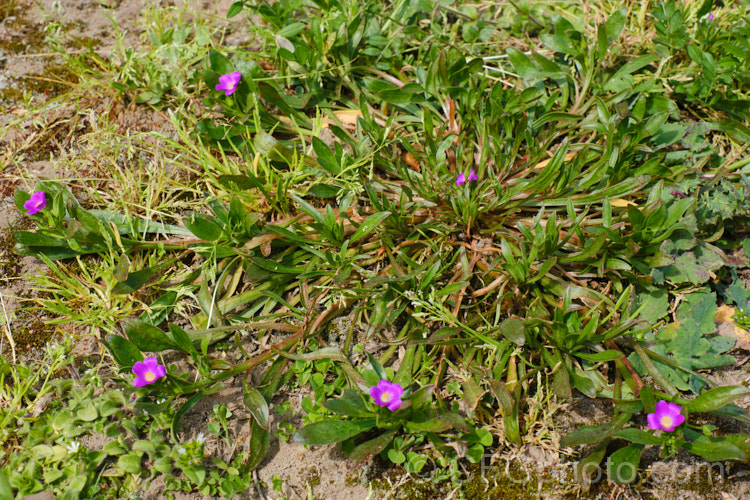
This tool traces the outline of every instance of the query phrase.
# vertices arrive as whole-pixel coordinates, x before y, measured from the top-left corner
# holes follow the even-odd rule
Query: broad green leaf
[[[26,210],[24,207],[24,203],[30,199],[31,195],[24,191],[19,189],[15,189],[14,196],[14,202],[17,209],[20,213],[25,214]]]
[[[14,248],[14,253],[25,256],[33,256],[37,257],[44,256],[53,261],[65,259],[88,253],[93,253],[99,250],[95,247],[81,247],[80,251],[73,250],[67,247],[29,246],[18,244]]]
[[[414,408],[418,410],[425,405],[431,402],[433,393],[435,386],[431,384],[422,387],[411,394],[410,399]]]
[[[312,142],[313,148],[317,157],[317,160],[320,166],[330,174],[337,177],[341,172],[341,168],[340,164],[329,147],[320,139],[316,137],[313,137]]]
[[[706,391],[688,403],[687,408],[688,412],[707,412],[717,410],[731,403],[737,399],[750,394],[750,389],[740,386],[726,386],[719,387]]]
[[[525,79],[529,79],[538,75],[536,67],[530,58],[526,55],[513,47],[509,47],[506,52],[511,63],[518,74]]]
[[[447,431],[453,427],[451,423],[441,419],[431,419],[424,422],[409,421],[404,424],[406,429],[410,432],[414,433],[421,432],[441,433]]]
[[[302,32],[305,28],[305,23],[300,22],[296,22],[287,25],[279,31],[278,35],[287,38],[292,38]]]
[[[750,424],[750,414],[745,410],[735,404],[730,404],[716,410],[709,412],[715,415],[733,418],[747,424]]]
[[[243,9],[244,5],[242,1],[235,1],[230,7],[227,13],[227,18],[231,18],[239,14]]]
[[[206,468],[202,465],[189,464],[182,467],[183,472],[191,481],[200,486],[204,483],[206,474]]]
[[[631,427],[619,430],[613,435],[615,437],[627,440],[633,443],[645,445],[660,445],[664,444],[664,439],[639,429]]]
[[[169,327],[176,347],[184,352],[198,355],[197,354],[197,351],[194,346],[190,337],[184,329],[175,324],[170,324]]]
[[[399,428],[397,427],[384,433],[355,447],[349,455],[349,460],[354,468],[378,454],[390,444]]]
[[[647,292],[639,293],[634,299],[632,311],[636,310],[643,305],[641,310],[639,316],[653,325],[668,313],[669,307],[669,303],[666,290],[660,288]]]
[[[574,48],[572,41],[566,36],[558,34],[550,34],[546,33],[539,36],[542,43],[552,50],[558,52],[573,56],[577,55],[580,49]]]
[[[608,478],[619,484],[628,484],[633,482],[639,477],[638,468],[641,456],[644,446],[641,444],[632,444],[613,453],[609,458],[607,462],[607,468]]]
[[[471,432],[472,428],[466,423],[466,418],[458,414],[448,410],[443,410],[438,413],[438,418],[444,421],[449,423],[452,427],[462,432],[467,433]]]
[[[137,361],[141,361],[144,359],[143,355],[136,345],[127,339],[117,335],[108,335],[105,340],[105,346],[107,347],[117,363],[123,367],[132,367]]]
[[[597,442],[610,437],[626,423],[633,416],[626,413],[622,413],[615,418],[612,422],[606,424],[594,426],[588,426],[577,429],[564,436],[560,442],[560,447],[568,447]]]
[[[635,58],[622,65],[612,77],[613,81],[626,75],[630,75],[635,72],[657,60],[659,56],[652,54],[647,54]]]
[[[370,216],[362,222],[350,239],[352,243],[353,243],[366,236],[372,232],[376,228],[381,225],[384,220],[391,215],[392,212],[388,211],[376,213]]]
[[[13,234],[13,238],[17,243],[28,246],[43,247],[60,247],[67,248],[67,243],[63,240],[40,233],[24,231],[18,231]]]
[[[177,347],[172,340],[167,336],[165,332],[145,321],[134,318],[127,318],[122,321],[125,332],[132,343],[144,352],[157,352],[169,349],[173,349]]]
[[[184,219],[185,226],[190,230],[192,234],[201,239],[212,242],[217,240],[221,236],[223,232],[222,228],[212,221],[208,219],[206,215],[200,214],[196,212],[192,212],[188,217]]]
[[[515,318],[506,318],[500,325],[500,331],[506,338],[517,345],[522,346],[525,344],[525,326],[522,320]]]
[[[621,411],[633,414],[642,412],[644,410],[644,406],[641,400],[637,399],[636,400],[624,399],[612,399],[617,409]]]
[[[621,9],[612,13],[605,23],[606,34],[609,42],[612,43],[617,41],[624,27],[626,19],[625,9]]]
[[[113,270],[113,276],[118,282],[122,282],[127,279],[130,266],[130,261],[126,254],[122,254],[118,263]]]
[[[0,355],[0,377],[6,376],[6,375],[10,374],[11,370],[11,365],[4,356]]]
[[[324,183],[319,183],[310,187],[308,193],[315,197],[322,198],[332,198],[337,196],[341,190],[343,189],[337,186]]]
[[[208,56],[211,69],[220,75],[230,73],[235,70],[231,62],[221,53],[211,49]]]
[[[372,412],[368,410],[366,405],[362,397],[362,393],[351,389],[346,389],[342,397],[326,400],[323,404],[324,407],[335,413],[351,417],[372,417]]]
[[[313,423],[303,427],[297,430],[293,437],[294,442],[310,445],[326,445],[340,442],[355,436],[370,429],[376,425],[376,418],[368,418],[370,419],[348,420],[325,420]]]
[[[130,453],[119,457],[117,461],[117,466],[126,473],[138,475],[141,471],[141,453],[130,452]]]
[[[735,444],[730,441],[723,438],[712,438],[711,440],[703,442],[696,442],[678,441],[683,448],[702,457],[709,462],[728,460],[737,460],[746,461],[748,458],[747,454]]]
[[[557,260],[561,263],[584,261],[593,257],[602,247],[609,236],[605,233],[601,233],[580,252],[562,257]]]
[[[373,369],[381,381],[382,380],[387,380],[387,375],[384,368],[380,362],[378,362],[376,358],[369,353],[367,353],[367,357]]]
[[[462,384],[464,399],[466,403],[467,411],[468,415],[471,417],[477,406],[480,399],[487,391],[481,387],[480,383],[479,383],[474,376],[467,378]]]
[[[179,296],[177,291],[170,291],[165,293],[150,305],[150,311],[144,311],[141,316],[140,319],[149,323],[155,326],[157,326],[164,322],[172,311],[176,303]]]

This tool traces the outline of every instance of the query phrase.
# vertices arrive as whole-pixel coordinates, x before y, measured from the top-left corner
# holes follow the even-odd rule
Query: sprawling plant
[[[749,263],[737,250],[743,242],[722,237],[722,230],[747,213],[744,170],[749,161],[739,157],[748,138],[747,113],[739,106],[746,64],[746,20],[734,17],[719,31],[703,10],[688,12],[671,0],[652,6],[654,40],[637,47],[626,43],[622,32],[633,21],[620,9],[599,25],[557,14],[529,21],[543,46],[530,51],[508,48],[503,59],[495,56],[502,33],[471,9],[454,10],[441,3],[398,1],[386,10],[379,0],[236,2],[229,13],[260,15],[266,60],[247,51],[209,51],[197,86],[211,112],[195,120],[195,133],[169,145],[184,155],[204,151],[205,202],[181,217],[185,227],[161,225],[111,212],[84,209],[63,186],[42,180],[37,188],[48,196],[18,192],[15,202],[39,223],[37,232],[16,232],[17,252],[60,259],[92,252],[117,259],[112,292],[128,295],[149,286],[154,299],[141,317],[122,320],[123,336],[112,331],[103,340],[123,373],[136,372],[139,400],[146,404],[165,394],[178,407],[170,426],[174,437],[183,416],[205,395],[219,390],[230,377],[244,376],[244,402],[253,419],[249,470],[262,461],[270,443],[269,404],[284,384],[311,383],[315,395],[304,403],[308,421],[292,438],[309,446],[340,442],[355,464],[377,454],[419,472],[428,456],[438,456],[456,472],[459,457],[477,463],[496,437],[519,445],[532,422],[524,416],[526,400],[548,386],[560,399],[579,394],[613,399],[612,422],[572,432],[562,444],[600,443],[578,469],[602,462],[612,438],[631,441],[607,463],[638,465],[644,445],[659,445],[669,455],[682,447],[709,460],[748,460],[750,443],[745,434],[716,435],[690,421],[695,412],[750,421],[733,400],[750,393],[743,387],[717,387],[699,370],[731,365],[733,340],[716,335],[713,320],[720,297],[746,307],[750,293],[727,275]],[[133,268],[131,256],[156,249],[170,253],[169,265],[190,254],[202,263],[169,288],[148,284],[164,267]],[[191,368],[168,365],[162,377],[149,367],[167,351],[180,353]],[[190,316],[191,328],[178,326],[171,313],[186,299],[201,309]],[[242,340],[271,332],[275,340],[248,354]],[[217,356],[215,345],[233,340],[236,356]],[[346,314],[350,329],[342,334],[331,327],[333,319]],[[261,384],[252,387],[248,374],[261,367]],[[670,296],[681,302],[670,315]]]

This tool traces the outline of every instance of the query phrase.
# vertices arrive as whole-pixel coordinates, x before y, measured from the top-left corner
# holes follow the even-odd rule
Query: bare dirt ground
[[[739,499],[750,497],[749,467],[745,464],[717,464],[712,468],[685,453],[664,462],[647,450],[642,463],[644,481],[638,486],[618,487],[604,477],[586,493],[573,477],[574,463],[581,454],[559,449],[559,438],[580,425],[606,422],[610,411],[609,403],[581,397],[560,405],[529,432],[527,443],[521,447],[501,447],[481,466],[468,467],[467,482],[459,488],[431,484],[428,470],[422,478],[408,476],[401,467],[389,468],[377,460],[355,471],[349,470],[344,456],[333,446],[310,449],[275,437],[280,422],[301,424],[300,392],[279,396],[274,403],[291,400],[293,413],[282,415],[272,411],[272,441],[270,453],[258,471],[258,479],[267,485],[266,490],[253,489],[243,498],[308,498],[349,500],[391,498],[653,498]],[[102,57],[108,57],[117,39],[108,15],[116,19],[127,46],[138,47],[142,42],[141,14],[149,0],[0,0],[0,127],[22,118],[0,141],[0,291],[4,304],[4,315],[16,337],[18,356],[30,356],[67,325],[54,328],[44,324],[45,316],[25,309],[36,294],[24,276],[46,270],[41,262],[31,257],[21,258],[12,254],[12,231],[29,227],[29,223],[13,206],[13,191],[17,187],[31,188],[35,177],[73,180],[96,172],[82,171],[75,162],[68,161],[81,146],[77,140],[94,126],[80,102],[67,104],[64,100],[46,116],[29,116],[27,107],[65,94],[67,87],[76,84],[76,76],[65,73],[55,56],[44,47],[44,26],[51,20],[59,20],[73,36],[89,42]],[[206,398],[186,416],[184,439],[198,433],[214,403],[222,402],[239,415],[234,431],[240,447],[248,444],[248,414],[243,421],[241,380],[236,380],[224,392]],[[173,132],[167,116],[150,108],[91,102],[90,109],[116,109],[113,120],[119,130],[159,130],[165,133]],[[740,364],[710,375],[725,384],[748,384],[747,351],[734,351]],[[190,1],[196,9],[223,17],[233,0]],[[238,44],[248,43],[247,33],[235,23],[224,21],[228,28],[226,43]],[[87,332],[77,332],[79,340],[80,353],[98,352]],[[146,498],[162,498],[158,481],[147,490]],[[282,492],[272,492],[270,486],[274,476],[283,479]],[[207,448],[222,453],[219,443],[208,443]],[[177,498],[203,498],[199,495],[177,494]],[[4,339],[3,354],[9,354],[8,341]],[[750,400],[739,401],[744,408],[750,407]],[[502,424],[498,414],[498,431],[502,437]]]

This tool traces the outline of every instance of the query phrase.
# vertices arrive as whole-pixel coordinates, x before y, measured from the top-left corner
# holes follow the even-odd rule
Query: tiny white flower
[[[184,447],[180,445],[176,445],[175,449],[179,455],[185,455],[186,451]]]
[[[203,432],[200,432],[196,438],[196,442],[200,443],[201,444],[205,443],[206,438]]]
[[[80,445],[81,446],[80,442],[74,440],[69,444],[66,447],[69,454],[73,454],[77,453],[80,449]]]
[[[157,404],[161,404],[167,401],[167,398],[158,398],[156,402]]]

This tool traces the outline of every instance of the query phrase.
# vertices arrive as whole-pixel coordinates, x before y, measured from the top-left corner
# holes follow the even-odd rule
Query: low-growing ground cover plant
[[[750,393],[743,386],[717,386],[705,371],[735,364],[734,339],[716,334],[717,306],[736,304],[740,326],[750,293],[736,272],[749,267],[748,180],[747,7],[733,4],[714,14],[712,2],[655,2],[639,13],[603,5],[596,19],[554,7],[456,6],[442,2],[298,1],[235,2],[227,15],[250,25],[263,44],[258,51],[231,49],[203,39],[199,58],[184,46],[192,31],[155,36],[157,46],[175,42],[192,60],[183,83],[201,104],[171,111],[179,139],[158,136],[161,146],[190,168],[195,181],[177,189],[192,202],[155,222],[133,204],[132,212],[86,201],[63,182],[36,178],[14,195],[18,211],[33,219],[36,229],[13,232],[17,254],[40,257],[54,273],[37,280],[53,297],[39,299],[40,306],[73,323],[96,329],[118,389],[93,397],[93,388],[103,386],[95,369],[87,373],[92,387],[66,382],[22,383],[31,368],[3,361],[0,384],[12,405],[2,408],[2,441],[12,450],[1,455],[0,494],[25,495],[48,488],[71,498],[132,493],[161,473],[168,488],[228,497],[252,487],[252,473],[270,451],[273,398],[286,387],[312,389],[302,404],[304,422],[288,436],[310,447],[338,443],[353,467],[376,457],[418,474],[430,460],[444,471],[432,477],[459,484],[466,464],[477,464],[498,444],[520,445],[535,421],[528,402],[543,390],[562,400],[577,394],[612,401],[612,421],[574,430],[562,439],[561,446],[587,446],[577,465],[577,479],[587,486],[590,471],[607,457],[608,477],[616,483],[634,483],[641,458],[646,446],[660,447],[663,458],[685,450],[709,460],[749,460],[750,434],[718,431],[704,419],[750,421],[748,413],[734,402]],[[230,459],[206,456],[203,439],[180,443],[181,421],[206,396],[220,391],[238,377],[251,431],[247,450],[233,448],[228,424],[234,412],[216,405],[206,431],[224,441]],[[152,57],[153,77],[139,79],[126,70],[134,60],[110,61],[111,94],[156,106],[171,103]],[[53,393],[68,405],[32,416],[21,402]],[[91,431],[110,438],[102,450],[90,451],[78,438]],[[44,362],[52,372],[66,363],[59,352]],[[336,333],[331,321],[345,315],[350,329]],[[60,267],[75,258],[82,279]],[[86,307],[73,302],[92,290],[95,295]],[[25,424],[11,434],[12,419]]]

